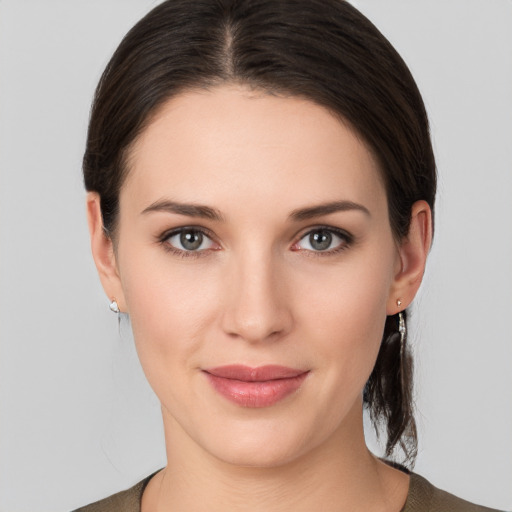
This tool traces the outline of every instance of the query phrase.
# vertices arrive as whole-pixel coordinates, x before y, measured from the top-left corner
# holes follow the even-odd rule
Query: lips
[[[253,368],[242,365],[230,365],[206,369],[204,372],[213,388],[221,395],[239,406],[257,408],[268,407],[277,403],[298,390],[309,373],[308,371],[275,365],[270,365]]]

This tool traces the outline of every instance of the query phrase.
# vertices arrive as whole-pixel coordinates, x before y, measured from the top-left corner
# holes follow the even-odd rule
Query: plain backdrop
[[[90,255],[81,178],[81,164],[90,103],[101,72],[124,33],[158,1],[152,0],[0,0],[0,511],[5,512],[56,512],[69,510],[127,487],[165,464],[160,409],[139,368],[126,318],[119,324],[109,310]],[[384,32],[408,63],[422,91],[430,115],[440,178],[435,239],[424,285],[412,311],[411,336],[416,358],[417,417],[420,429],[420,447],[416,470],[437,485],[472,501],[503,509],[512,508],[512,1],[501,0],[359,0],[353,2]]]

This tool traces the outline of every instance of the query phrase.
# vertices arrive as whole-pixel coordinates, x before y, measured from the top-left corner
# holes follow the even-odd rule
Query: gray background
[[[150,0],[4,0],[0,2],[0,510],[4,512],[65,511],[128,486],[165,463],[159,405],[140,372],[126,320],[119,327],[98,282],[89,249],[80,172],[89,105],[100,73],[118,42],[133,23],[158,2]],[[436,233],[426,278],[414,310],[412,332],[416,356],[420,449],[416,469],[437,485],[474,501],[512,510],[512,2],[505,0],[361,0],[353,2],[384,32],[409,64],[423,93],[430,114],[440,176]]]

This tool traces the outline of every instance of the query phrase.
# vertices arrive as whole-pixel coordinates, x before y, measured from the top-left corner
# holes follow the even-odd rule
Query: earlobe
[[[124,298],[113,245],[112,239],[105,234],[101,212],[99,195],[95,192],[88,192],[86,201],[87,217],[91,243],[91,249],[94,261],[104,290],[110,300],[115,297],[121,311],[125,311],[124,302]]]
[[[416,201],[411,210],[411,218],[409,231],[402,241],[398,249],[399,253],[400,263],[394,278],[388,302],[388,315],[393,315],[406,308],[413,300],[420,286],[424,274],[427,256],[430,249],[432,238],[432,210],[426,201]],[[397,307],[397,297],[402,303],[401,307]]]

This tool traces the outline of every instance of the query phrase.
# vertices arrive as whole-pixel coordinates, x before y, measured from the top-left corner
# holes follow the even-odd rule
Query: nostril
[[[225,313],[224,322],[224,331],[232,338],[239,338],[251,342],[275,341],[281,337],[290,330],[290,319],[291,315],[283,308],[277,308],[275,307],[257,315],[252,314],[251,316],[239,310],[234,310]]]
[[[222,307],[222,329],[232,338],[239,338],[254,343],[266,341],[274,341],[280,338],[290,330],[292,324],[291,303],[282,282],[284,278],[282,271],[278,273],[277,263],[262,254],[259,250],[245,252],[239,260],[230,267],[231,272],[225,277],[231,293],[223,297]]]

